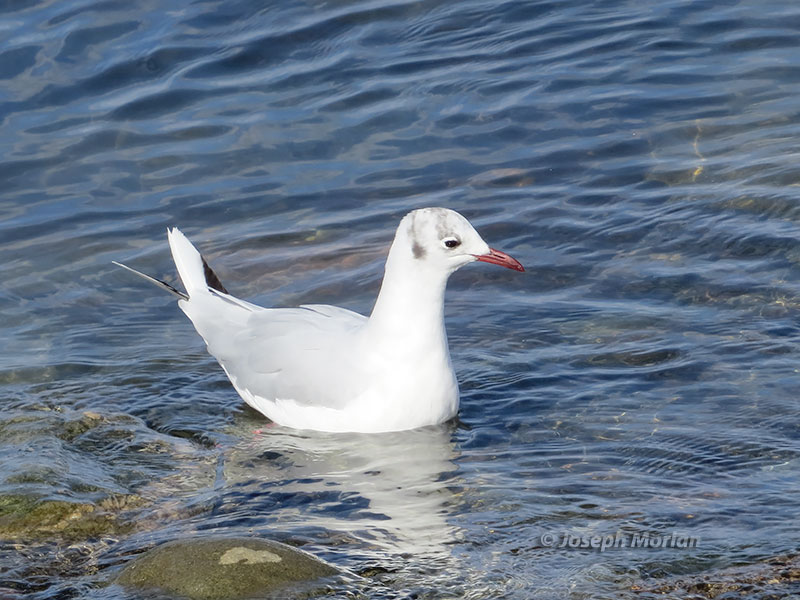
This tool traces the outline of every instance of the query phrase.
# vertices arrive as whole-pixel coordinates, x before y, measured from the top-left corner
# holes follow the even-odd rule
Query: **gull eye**
[[[444,246],[448,248],[448,249],[452,249],[455,248],[460,245],[461,241],[455,238],[448,238],[444,240],[443,241]]]

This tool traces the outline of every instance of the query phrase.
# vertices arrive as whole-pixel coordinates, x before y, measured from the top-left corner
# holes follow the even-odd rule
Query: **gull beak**
[[[521,263],[509,255],[495,249],[490,248],[490,252],[488,254],[478,255],[472,255],[479,261],[485,262],[498,265],[518,271],[524,272],[524,268]]]

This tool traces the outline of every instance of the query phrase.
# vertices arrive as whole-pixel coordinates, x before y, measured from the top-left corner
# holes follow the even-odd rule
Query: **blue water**
[[[633,587],[755,562],[798,550],[800,423],[797,408],[800,354],[800,5],[793,1],[735,2],[273,2],[5,2],[0,8],[0,334],[0,492],[100,506],[107,498],[138,497],[124,515],[135,527],[77,540],[54,533],[0,541],[0,596],[32,598],[139,597],[107,584],[133,556],[163,541],[212,533],[262,535],[297,545],[357,575],[335,594],[382,598],[634,598]],[[246,408],[171,298],[110,264],[117,259],[170,281],[175,277],[165,238],[165,227],[178,225],[199,245],[231,292],[274,307],[326,302],[368,313],[379,286],[386,248],[403,213],[430,204],[463,211],[491,245],[515,255],[528,269],[524,274],[474,264],[450,279],[445,318],[462,394],[460,424],[387,436],[341,436],[272,428]],[[693,537],[695,547],[586,549],[548,546],[542,535],[589,537],[620,534]]]

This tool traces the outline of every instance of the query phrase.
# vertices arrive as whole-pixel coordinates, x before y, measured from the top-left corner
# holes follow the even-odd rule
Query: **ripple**
[[[368,596],[617,598],[644,576],[699,573],[795,550],[796,540],[798,284],[798,61],[793,42],[800,12],[792,3],[613,5],[574,2],[425,4],[402,2],[313,3],[309,5],[196,2],[171,11],[151,0],[142,4],[72,1],[3,5],[0,116],[2,334],[8,350],[0,361],[2,494],[24,493],[96,506],[127,495],[145,498],[132,533],[66,545],[55,539],[0,548],[6,572],[0,589],[35,597],[93,597],[130,557],[156,542],[201,531],[266,535],[294,542],[365,576]],[[266,427],[262,418],[247,411],[174,303],[111,267],[117,259],[174,282],[164,229],[178,224],[197,242],[232,291],[267,305],[327,302],[369,312],[395,225],[406,211],[425,205],[448,205],[466,214],[488,242],[522,260],[525,275],[473,264],[453,276],[445,315],[462,396],[460,424],[376,440],[319,436]],[[543,531],[597,535],[644,530],[663,533],[681,529],[704,540],[693,552],[585,552],[541,546]]]

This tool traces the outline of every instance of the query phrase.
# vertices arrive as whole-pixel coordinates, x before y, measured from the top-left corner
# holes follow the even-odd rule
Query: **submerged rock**
[[[758,563],[702,573],[694,576],[674,576],[660,581],[655,579],[641,582],[632,586],[631,590],[641,599],[679,598],[690,598],[700,600],[708,600],[736,598],[747,598],[751,600],[765,600],[796,599],[800,590],[800,555],[785,555],[770,558]]]
[[[295,587],[338,574],[335,568],[304,552],[269,540],[253,538],[206,538],[186,541],[169,542],[148,552],[128,565],[116,580],[123,586],[148,589],[153,588],[195,600],[232,600],[266,595],[283,590],[290,586]]]
[[[144,504],[144,500],[134,495],[109,497],[98,506],[88,503],[44,499],[21,494],[0,495],[0,539],[27,539],[60,538],[74,541],[106,535],[118,535],[129,533],[133,528],[133,523],[119,518],[118,514],[123,509],[113,506],[115,502],[129,509]]]

